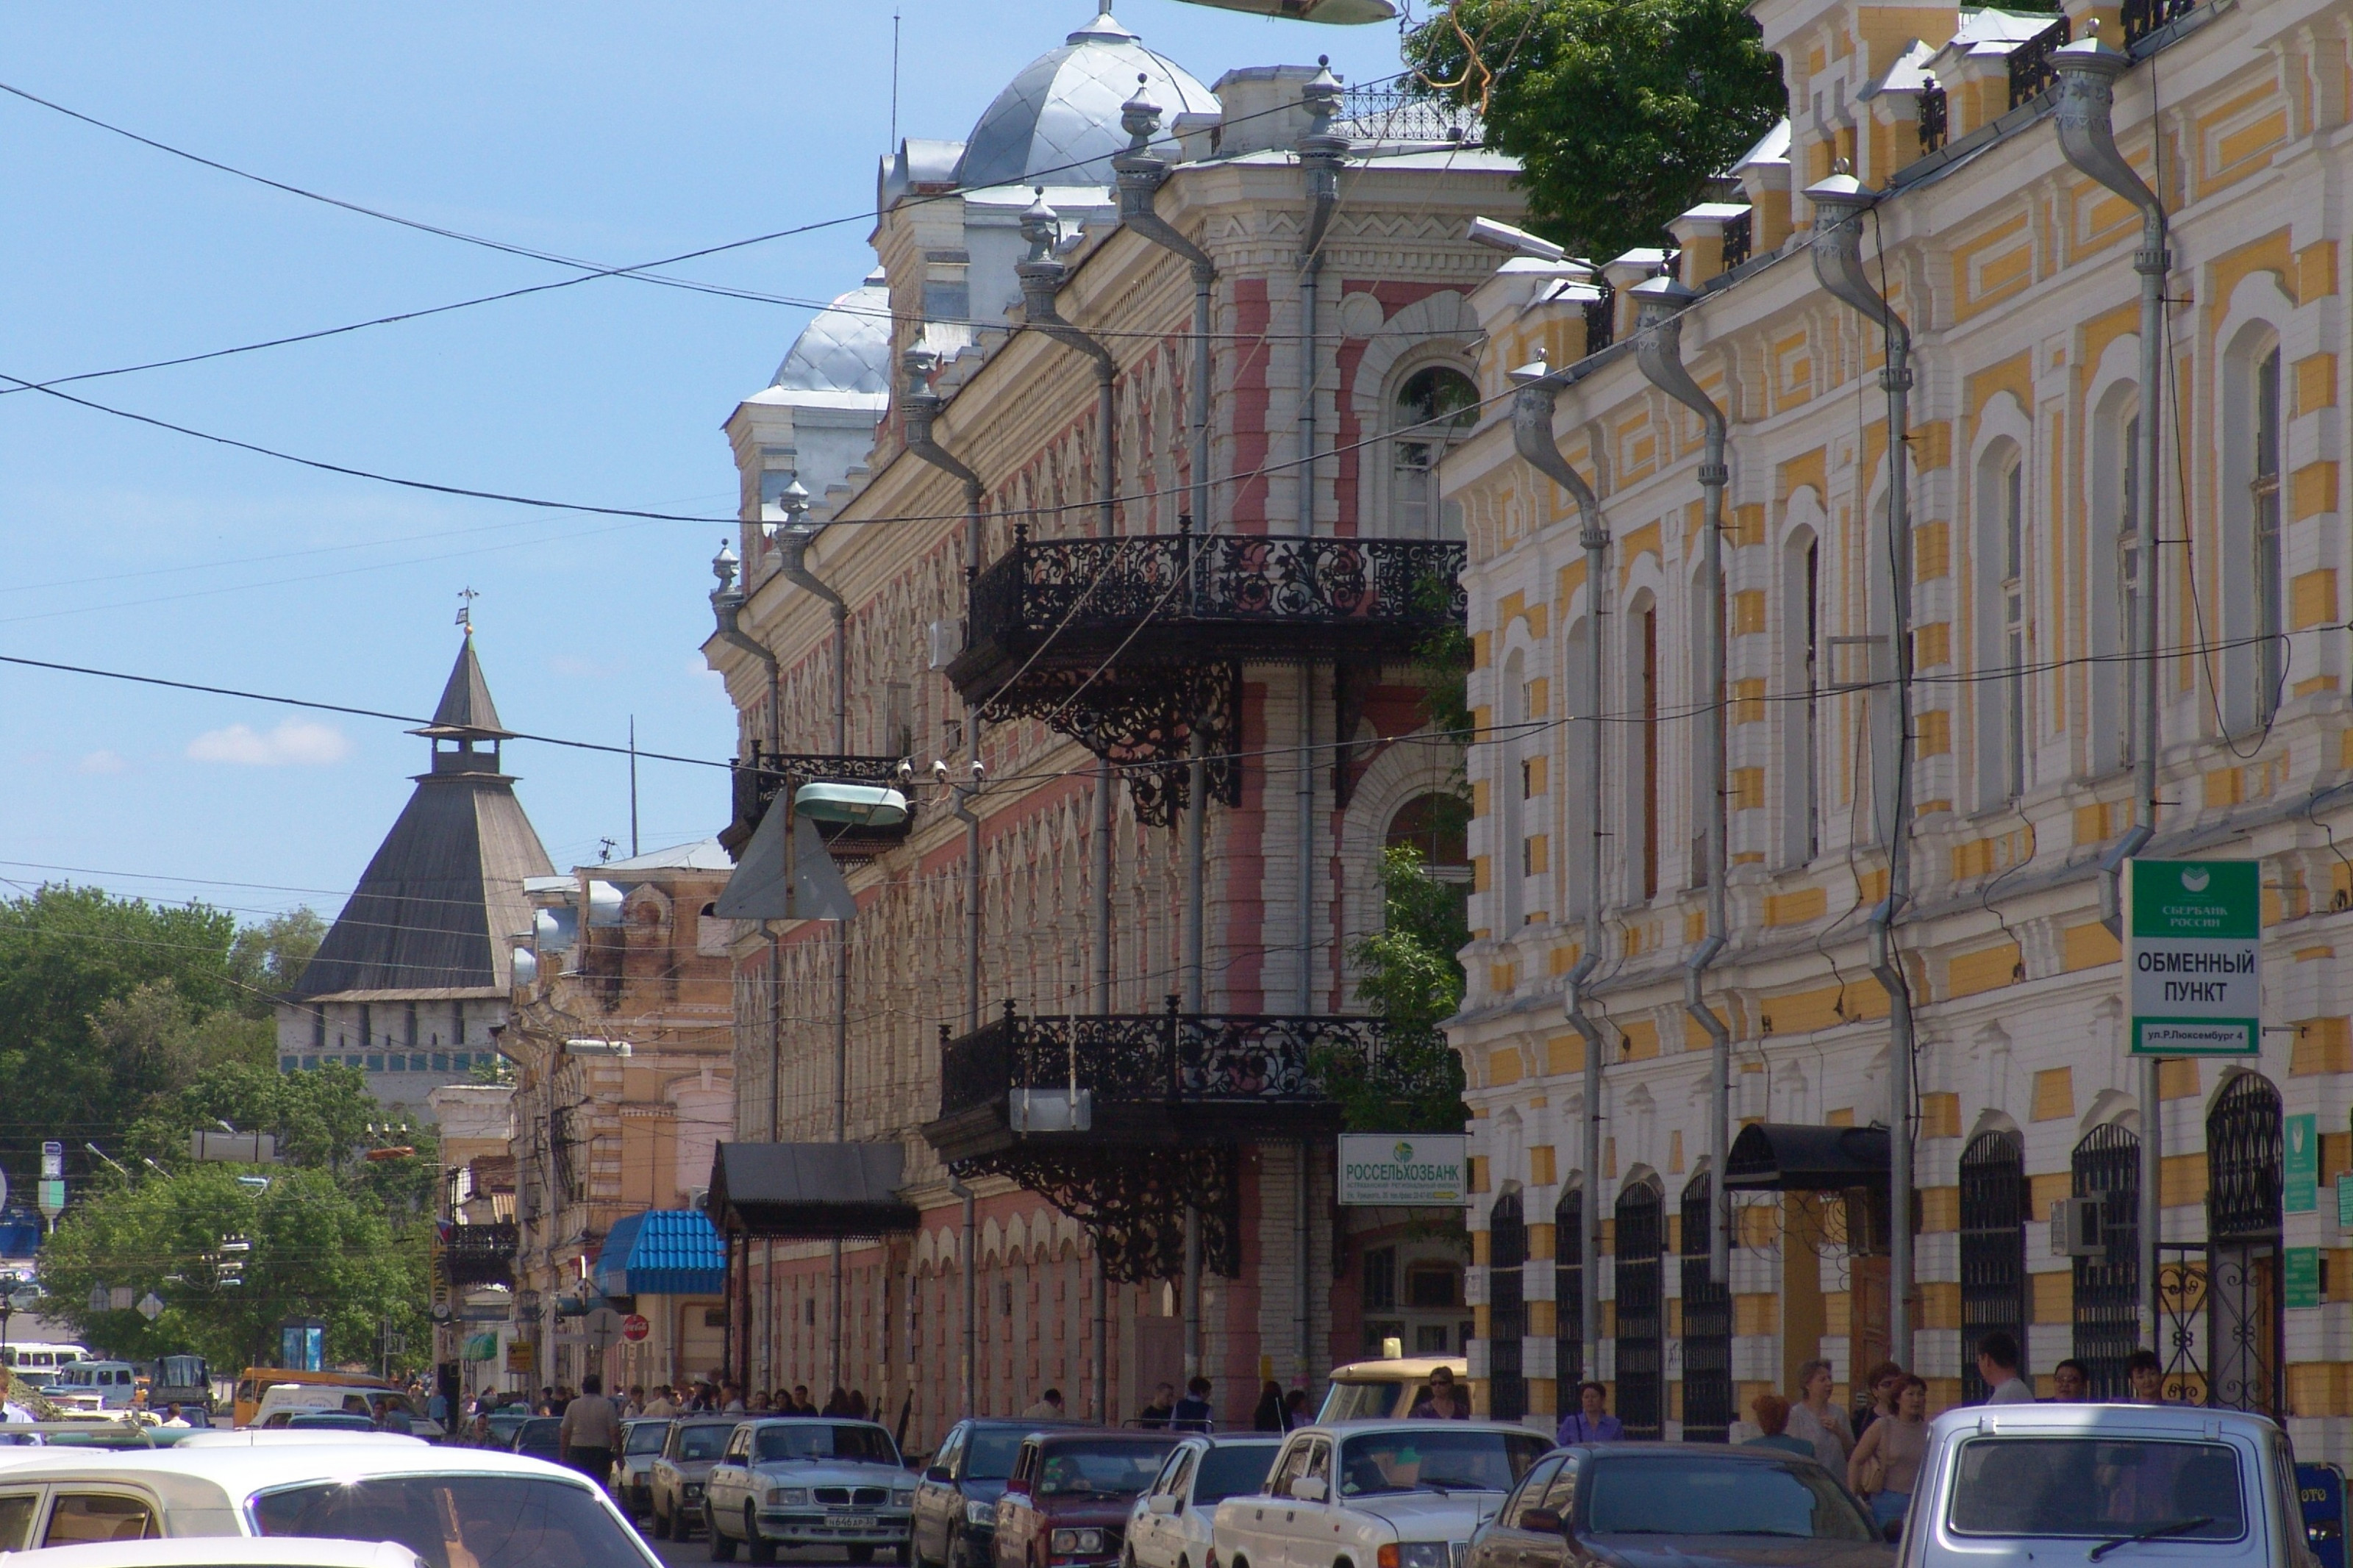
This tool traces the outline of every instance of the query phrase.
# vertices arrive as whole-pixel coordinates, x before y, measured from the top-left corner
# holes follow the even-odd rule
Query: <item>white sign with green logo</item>
[[[2124,955],[2132,1053],[2153,1056],[2256,1055],[2261,1037],[2261,892],[2259,863],[2253,861],[2182,861],[2131,859],[2125,865],[2123,902],[2127,915]]]
[[[1338,1139],[1338,1201],[1342,1205],[1371,1206],[1452,1205],[1461,1203],[1466,1186],[1466,1136],[1460,1134],[1342,1134]]]

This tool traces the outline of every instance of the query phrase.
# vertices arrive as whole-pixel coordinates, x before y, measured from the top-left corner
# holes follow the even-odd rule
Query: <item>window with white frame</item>
[[[1391,479],[1395,533],[1407,538],[1457,537],[1461,531],[1441,504],[1438,494],[1438,469],[1444,454],[1477,423],[1479,399],[1476,386],[1468,375],[1451,365],[1426,365],[1406,376],[1392,400]]]
[[[2248,482],[2257,646],[2256,719],[2267,723],[2277,710],[2285,677],[2286,657],[2281,497],[2281,353],[2275,342],[2257,363],[2254,374],[2252,470]]]
[[[1783,860],[1791,865],[1807,865],[1820,854],[1821,802],[1820,752],[1821,698],[1823,682],[1820,544],[1810,529],[1794,532],[1783,548],[1781,622],[1783,651],[1779,697],[1774,718],[1784,737],[1783,802]]]
[[[1989,445],[1977,462],[1972,573],[1975,602],[1972,676],[1975,715],[1975,781],[1978,810],[1995,808],[2021,797],[2029,782],[2031,620],[2029,571],[2031,560],[2031,525],[2027,514],[2028,484],[2024,454],[2018,442],[2004,438]]]

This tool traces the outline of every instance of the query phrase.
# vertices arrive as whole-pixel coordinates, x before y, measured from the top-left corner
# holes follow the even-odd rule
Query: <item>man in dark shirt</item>
[[[1176,1404],[1171,1414],[1170,1425],[1173,1429],[1207,1433],[1212,1429],[1215,1412],[1209,1397],[1213,1386],[1206,1376],[1197,1376],[1187,1382],[1186,1397]]]
[[[1139,1426],[1148,1429],[1166,1429],[1173,1415],[1175,1402],[1173,1386],[1164,1382],[1158,1384],[1151,1399],[1140,1411],[1137,1419]]]

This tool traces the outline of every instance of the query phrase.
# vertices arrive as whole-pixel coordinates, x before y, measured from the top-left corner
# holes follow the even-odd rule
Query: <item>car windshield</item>
[[[683,1460],[695,1461],[715,1460],[721,1455],[733,1428],[733,1424],[705,1424],[687,1426],[681,1430],[676,1458]]]
[[[396,1542],[410,1548],[431,1568],[539,1568],[547,1563],[570,1568],[649,1568],[627,1530],[586,1486],[530,1477],[452,1475],[373,1478],[301,1486],[260,1496],[252,1504],[255,1527],[264,1536]]]
[[[1009,1477],[1026,1433],[1020,1430],[975,1431],[967,1443],[963,1479],[974,1480],[1003,1480]]]
[[[1386,1419],[1397,1414],[1397,1398],[1404,1385],[1402,1381],[1335,1382],[1329,1386],[1318,1420],[1324,1423],[1360,1419]]]
[[[1039,1497],[1087,1496],[1111,1498],[1134,1497],[1150,1485],[1158,1473],[1168,1451],[1165,1447],[1121,1443],[1093,1447],[1077,1445],[1060,1445],[1043,1455],[1036,1491]]]
[[[1682,1454],[1604,1459],[1593,1465],[1587,1487],[1589,1529],[1598,1534],[1736,1535],[1853,1542],[1878,1540],[1867,1519],[1828,1473],[1818,1466]]]
[[[1957,1460],[1948,1521],[1956,1533],[2006,1537],[2115,1538],[2174,1525],[2167,1537],[2188,1541],[2237,1539],[2245,1530],[2239,1458],[2229,1445],[2211,1442],[2111,1439],[2072,1436],[2046,1437],[1975,1437],[1963,1444]]]
[[[630,1455],[657,1455],[662,1448],[668,1431],[667,1425],[660,1423],[643,1423],[633,1426],[629,1430],[625,1451]]]
[[[1200,1459],[1193,1492],[1194,1505],[1205,1507],[1232,1496],[1252,1494],[1261,1489],[1280,1445],[1273,1443],[1219,1445],[1205,1452]]]
[[[888,1433],[876,1426],[799,1421],[760,1428],[755,1435],[755,1457],[759,1462],[824,1461],[896,1466],[900,1461]]]
[[[1341,1446],[1340,1490],[1345,1497],[1413,1491],[1509,1490],[1549,1446],[1534,1433],[1447,1429],[1426,1426],[1350,1437]]]
[[[518,1430],[517,1439],[520,1444],[530,1446],[553,1446],[558,1443],[562,1422],[556,1417],[535,1417],[529,1418]]]

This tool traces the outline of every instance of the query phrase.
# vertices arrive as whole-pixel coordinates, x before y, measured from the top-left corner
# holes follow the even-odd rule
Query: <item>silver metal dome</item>
[[[1021,71],[984,112],[968,139],[955,178],[967,189],[1029,184],[1071,186],[1108,184],[1113,176],[1110,159],[1128,147],[1129,138],[1121,124],[1122,105],[1138,89],[1138,78],[1171,123],[1179,113],[1218,111],[1219,102],[1208,88],[1176,64],[1143,47],[1137,36],[1115,21],[1106,6],[1092,22],[1069,35],[1065,45],[1040,57]]]
[[[882,272],[871,272],[858,288],[839,296],[808,322],[775,374],[772,385],[780,391],[886,395],[890,386],[891,342],[890,299]]]

